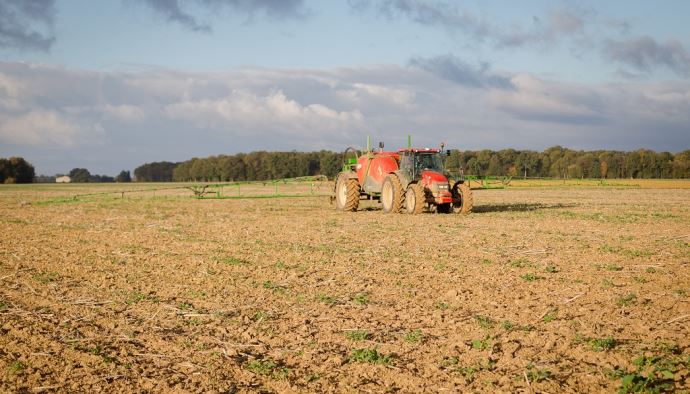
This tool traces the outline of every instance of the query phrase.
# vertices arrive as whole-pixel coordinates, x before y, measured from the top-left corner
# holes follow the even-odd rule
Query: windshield
[[[442,156],[438,153],[426,153],[424,154],[418,154],[415,161],[416,169],[420,172],[423,170],[431,170],[443,173],[444,171]]]

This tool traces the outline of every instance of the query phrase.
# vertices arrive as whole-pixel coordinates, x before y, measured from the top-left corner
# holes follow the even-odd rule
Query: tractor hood
[[[431,186],[432,182],[443,183],[448,183],[446,176],[436,171],[424,170],[421,177],[422,179],[422,183],[426,186]]]

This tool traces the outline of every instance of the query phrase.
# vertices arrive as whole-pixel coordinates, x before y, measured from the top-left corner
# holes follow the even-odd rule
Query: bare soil
[[[605,187],[562,187],[474,191],[475,213],[466,216],[427,213],[419,215],[383,214],[379,205],[364,200],[356,213],[337,212],[327,197],[231,200],[198,200],[178,191],[100,195],[75,200],[54,198],[82,193],[111,191],[121,187],[50,186],[0,187],[0,391],[119,392],[424,392],[593,392],[635,388],[690,391],[690,189],[640,189]]]

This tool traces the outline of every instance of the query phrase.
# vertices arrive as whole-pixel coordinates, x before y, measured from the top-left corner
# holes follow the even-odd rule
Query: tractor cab
[[[400,172],[403,173],[409,182],[421,179],[423,171],[432,171],[440,174],[444,174],[443,158],[440,150],[427,148],[423,149],[410,148],[397,150],[400,157]]]

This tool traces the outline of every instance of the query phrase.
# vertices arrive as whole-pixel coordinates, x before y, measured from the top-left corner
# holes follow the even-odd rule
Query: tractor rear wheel
[[[347,174],[342,174],[337,178],[335,190],[336,205],[339,210],[348,211],[356,211],[359,204],[360,193],[358,179],[349,178]]]
[[[385,213],[399,213],[402,209],[404,200],[404,196],[401,183],[395,174],[390,174],[385,179],[383,185],[380,199]]]
[[[412,214],[418,214],[423,211],[426,198],[423,186],[418,183],[413,183],[408,186],[405,196],[405,209],[407,213]]]
[[[473,207],[473,198],[471,190],[468,183],[459,183],[459,182],[454,185],[452,192],[454,200],[459,198],[459,202],[453,202],[453,212],[462,214],[466,214],[470,213]]]

